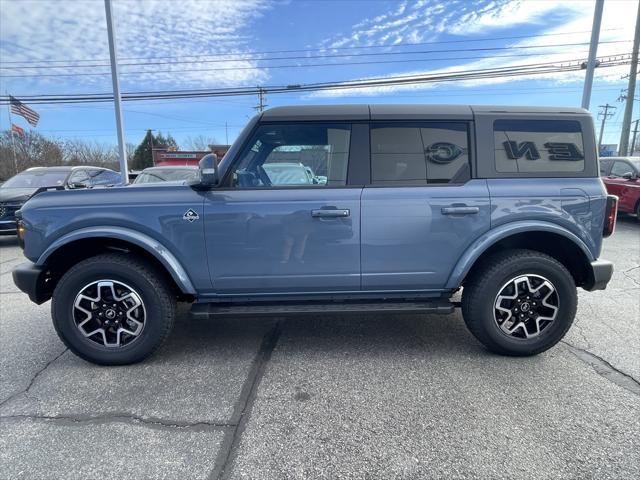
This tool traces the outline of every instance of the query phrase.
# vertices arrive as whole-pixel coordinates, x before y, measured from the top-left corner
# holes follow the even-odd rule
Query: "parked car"
[[[196,166],[168,166],[166,167],[150,167],[145,169],[137,175],[132,183],[137,185],[140,184],[156,183],[171,182],[178,182],[182,183],[197,179],[199,175],[199,168]]]
[[[608,192],[619,197],[619,212],[635,214],[640,222],[640,157],[606,157],[600,159],[600,172]]]
[[[16,233],[16,226],[15,213],[34,193],[43,188],[73,189],[116,184],[120,181],[120,174],[106,168],[78,166],[72,167],[60,166],[58,167],[38,167],[30,168],[10,178],[0,186],[0,235],[12,235]]]
[[[26,203],[19,213],[19,235],[29,262],[14,269],[13,280],[36,304],[52,299],[52,320],[63,342],[80,357],[99,364],[126,364],[143,360],[161,345],[173,327],[177,301],[192,302],[191,314],[197,317],[223,316],[250,317],[297,315],[308,313],[451,313],[459,304],[450,298],[462,287],[461,312],[470,331],[493,352],[509,355],[535,355],[555,345],[570,328],[577,308],[577,286],[589,291],[604,289],[612,276],[613,264],[599,258],[604,238],[614,232],[617,197],[608,196],[599,177],[593,121],[587,110],[566,108],[403,105],[355,105],[282,107],[267,110],[252,119],[219,165],[211,153],[200,160],[200,181],[166,186],[41,193]],[[314,167],[326,173],[326,184],[296,183],[266,174],[285,153],[305,164],[312,149]]]
[[[269,178],[269,182],[281,185],[309,185],[314,183],[314,176],[310,168],[306,167],[301,163],[286,163],[272,163],[263,165],[263,168]]]

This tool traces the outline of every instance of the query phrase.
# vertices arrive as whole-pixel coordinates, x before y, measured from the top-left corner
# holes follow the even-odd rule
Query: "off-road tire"
[[[101,365],[119,365],[132,364],[141,361],[156,351],[168,337],[173,327],[176,314],[176,296],[161,273],[138,258],[131,255],[116,253],[108,253],[95,256],[80,262],[67,271],[59,281],[53,293],[51,311],[54,326],[60,338],[73,353],[90,362]],[[109,279],[129,285],[137,292],[144,305],[145,313],[144,327],[134,342],[116,348],[101,346],[85,337],[78,327],[73,314],[76,295],[87,285],[98,280]]]
[[[510,249],[490,256],[475,267],[465,282],[462,297],[462,311],[465,322],[470,332],[491,351],[499,354],[513,356],[529,356],[538,354],[550,348],[560,341],[569,329],[574,319],[577,307],[577,295],[575,281],[565,266],[555,259],[545,254],[536,251],[520,249]],[[539,275],[551,281],[558,293],[559,303],[555,321],[551,323],[536,337],[528,339],[512,337],[500,329],[494,317],[494,307],[499,290],[513,278],[528,274]]]

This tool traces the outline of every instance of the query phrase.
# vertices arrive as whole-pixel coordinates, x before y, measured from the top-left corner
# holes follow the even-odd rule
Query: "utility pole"
[[[604,128],[607,119],[613,116],[613,112],[609,113],[609,109],[614,110],[617,108],[616,107],[607,103],[606,105],[601,105],[598,107],[604,110],[598,113],[598,118],[602,117],[602,120],[599,134],[598,145],[598,156],[600,153]]]
[[[589,109],[594,72],[596,65],[596,57],[599,38],[604,0],[596,0],[594,14],[592,29],[589,52],[586,68],[586,72],[581,106],[585,109]]]
[[[636,140],[636,136],[638,131],[638,124],[640,121],[640,119],[636,119],[633,123],[635,124],[634,127],[632,140],[628,154],[632,156],[634,156],[633,155],[635,151]]]
[[[619,156],[626,156],[628,153],[628,145],[629,141],[630,125],[633,112],[633,106],[635,94],[636,78],[638,62],[638,55],[640,43],[640,3],[639,3],[637,12],[633,47],[628,87],[622,128],[619,147]]]
[[[267,105],[265,103],[265,92],[263,88],[259,87],[258,88],[258,105],[253,109],[255,109],[260,113],[262,113]]]
[[[111,0],[104,0],[108,38],[110,56],[111,74],[112,80],[118,144],[119,161],[121,177],[121,184],[124,185],[128,184],[128,171],[125,141],[124,126],[123,122],[117,60],[117,55],[115,33],[115,28],[113,22]]]
[[[229,145],[228,140],[228,126],[226,120],[225,123],[225,131],[226,145]]]

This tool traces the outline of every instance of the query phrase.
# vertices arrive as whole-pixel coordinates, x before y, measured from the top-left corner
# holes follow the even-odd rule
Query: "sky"
[[[594,9],[593,0],[191,0],[112,0],[115,20],[122,92],[285,85],[458,71],[539,63],[586,60]],[[0,90],[14,95],[106,93],[112,92],[104,4],[102,0],[0,0]],[[433,84],[375,87],[266,95],[267,106],[350,103],[398,103],[580,106],[585,71],[502,78],[491,78]],[[221,143],[232,142],[247,121],[256,113],[257,96],[124,102],[124,123],[127,143],[139,144],[147,128],[172,134],[184,149],[190,137],[204,135]],[[61,139],[74,138],[115,145],[116,139],[113,103],[77,105],[36,105],[41,118],[35,130],[47,136]],[[605,0],[598,56],[630,54],[638,5],[637,0]],[[606,126],[603,143],[618,143],[624,107],[618,98],[627,85],[628,65],[596,70],[590,110],[597,114],[599,105],[609,103],[617,107]],[[8,128],[8,112],[0,111],[0,128]],[[27,122],[14,116],[14,123],[27,129]],[[634,119],[640,117],[640,104],[635,103]]]

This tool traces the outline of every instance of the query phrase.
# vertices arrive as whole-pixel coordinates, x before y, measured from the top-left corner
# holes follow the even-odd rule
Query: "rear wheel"
[[[560,341],[572,324],[577,306],[577,293],[573,278],[567,269],[555,259],[539,252],[527,250],[510,250],[493,255],[482,262],[467,281],[463,290],[462,305],[464,320],[472,334],[492,351],[500,354],[520,356],[535,355],[548,349]]]
[[[65,273],[54,290],[52,301],[52,317],[57,333],[66,345],[77,355],[93,363],[105,365],[120,365],[138,362],[150,355],[161,345],[170,333],[175,319],[176,301],[170,289],[161,275],[134,257],[122,254],[103,254],[82,261]]]

